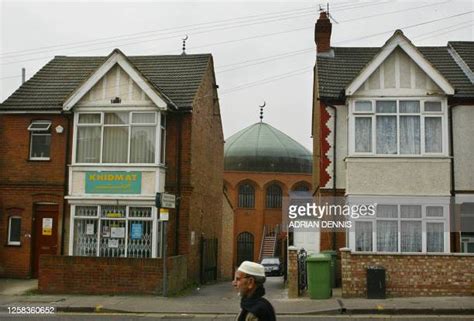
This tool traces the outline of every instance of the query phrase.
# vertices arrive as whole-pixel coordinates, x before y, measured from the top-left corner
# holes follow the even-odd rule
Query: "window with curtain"
[[[412,253],[421,252],[445,252],[445,229],[448,223],[445,206],[438,205],[398,204],[377,204],[376,216],[370,221],[355,221],[355,243],[353,247],[357,251],[398,252],[408,252]]]
[[[155,163],[156,153],[157,113],[153,112],[107,112],[103,113],[79,113],[76,129],[76,163],[121,163],[146,164]],[[162,126],[160,131],[162,150],[164,149],[164,143],[165,131]]]
[[[282,190],[280,186],[276,184],[272,184],[267,188],[266,193],[266,207],[269,208],[281,208],[282,206]]]
[[[251,184],[247,183],[246,183],[239,185],[238,200],[238,207],[243,208],[254,208],[255,206],[255,192],[254,188]]]
[[[373,237],[373,233],[372,222],[356,221],[355,224],[356,249],[356,251],[372,251],[373,249],[372,241]]]
[[[442,105],[440,101],[404,100],[379,100],[365,101],[355,101],[352,112],[353,126],[353,149],[355,153],[362,153],[378,155],[406,155],[439,154],[443,153],[443,127],[445,123]]]

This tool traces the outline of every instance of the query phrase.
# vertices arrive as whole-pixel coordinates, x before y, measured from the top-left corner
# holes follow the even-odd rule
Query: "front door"
[[[32,275],[34,278],[38,278],[39,264],[39,259],[41,255],[47,254],[58,255],[58,204],[37,204],[34,208],[34,215],[33,246]]]

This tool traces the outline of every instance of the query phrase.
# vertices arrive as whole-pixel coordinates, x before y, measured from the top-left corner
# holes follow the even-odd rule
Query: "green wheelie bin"
[[[330,298],[332,293],[330,276],[331,270],[331,259],[328,255],[322,254],[318,254],[310,256],[306,259],[307,269],[308,289],[309,295],[311,299],[326,299]]]
[[[328,250],[320,252],[322,253],[329,256],[331,259],[331,275],[330,273],[331,279],[331,286],[332,288],[336,288],[336,267],[337,261],[336,263],[337,257],[337,252],[332,250]]]

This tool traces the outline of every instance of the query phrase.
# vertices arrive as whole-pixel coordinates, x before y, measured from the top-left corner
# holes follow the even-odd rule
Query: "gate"
[[[237,266],[241,266],[239,265],[244,261],[248,260],[249,261],[253,261],[254,259],[254,238],[252,234],[248,232],[243,232],[238,235],[237,242]]]
[[[200,281],[202,285],[208,282],[217,280],[217,268],[218,246],[218,238],[210,239],[201,238],[201,247],[200,252],[201,256],[200,277]]]
[[[307,264],[306,266],[307,252],[303,249],[301,249],[298,253],[297,257],[298,265],[298,295],[300,295],[306,291],[307,289]]]

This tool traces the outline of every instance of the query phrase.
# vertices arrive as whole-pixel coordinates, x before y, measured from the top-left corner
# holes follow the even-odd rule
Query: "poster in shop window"
[[[42,235],[46,236],[50,236],[52,235],[53,219],[54,218],[43,218],[42,221]]]
[[[108,242],[108,247],[111,248],[118,248],[119,242],[119,240],[117,239],[109,239]]]
[[[111,228],[111,232],[110,234],[112,238],[124,238],[125,236],[125,228],[123,227],[113,227]]]
[[[133,223],[131,226],[131,239],[134,240],[139,240],[142,238],[143,232],[142,224],[140,223]]]
[[[86,235],[94,235],[95,233],[94,228],[94,224],[87,224],[86,227]]]
[[[102,237],[106,238],[110,237],[110,226],[102,226]]]

